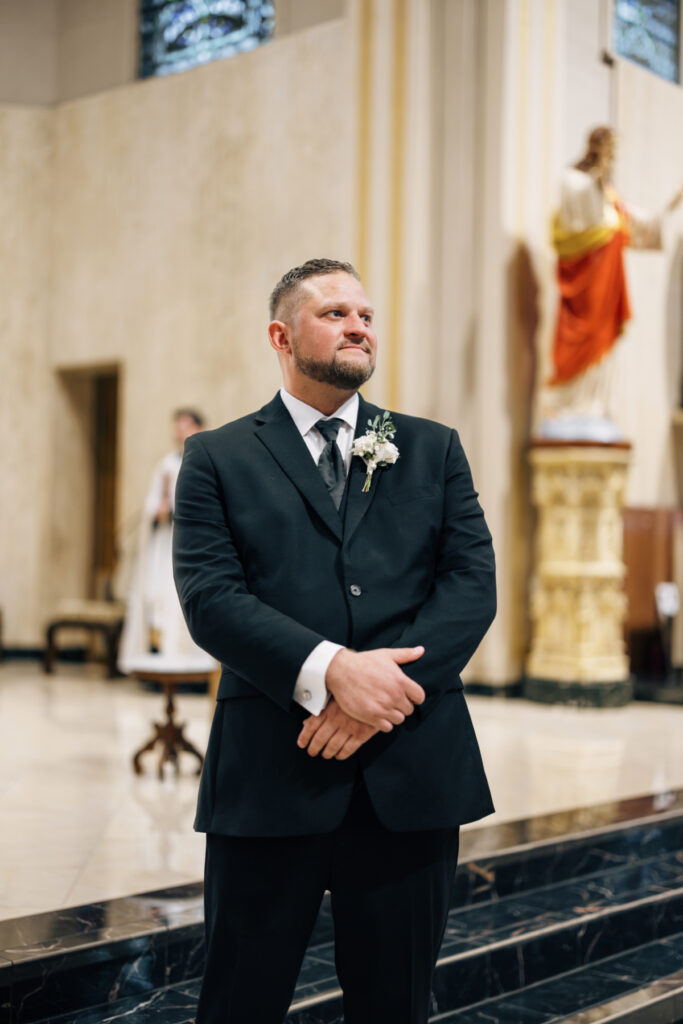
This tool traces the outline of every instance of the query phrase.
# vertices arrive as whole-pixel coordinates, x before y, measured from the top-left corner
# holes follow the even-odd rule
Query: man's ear
[[[291,351],[290,334],[290,328],[285,322],[277,320],[272,320],[268,327],[268,334],[271,347],[280,355]]]

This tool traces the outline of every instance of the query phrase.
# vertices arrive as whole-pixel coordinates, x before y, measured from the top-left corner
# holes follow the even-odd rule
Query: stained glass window
[[[257,0],[141,0],[140,32],[141,44],[140,75],[146,77],[182,71],[210,61],[255,48],[272,37],[275,19],[274,3]]]
[[[681,19],[680,0],[614,0],[614,28],[615,48],[617,53],[645,67],[671,81],[676,82],[680,81],[680,47]]]

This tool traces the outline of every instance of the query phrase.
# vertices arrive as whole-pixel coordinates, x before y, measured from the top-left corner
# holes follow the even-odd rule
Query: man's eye
[[[366,324],[371,325],[372,321],[372,316],[368,314],[362,316],[362,318]]]
[[[343,315],[342,311],[338,310],[332,310],[330,311],[329,311],[328,315],[335,317],[339,317],[343,316]]]

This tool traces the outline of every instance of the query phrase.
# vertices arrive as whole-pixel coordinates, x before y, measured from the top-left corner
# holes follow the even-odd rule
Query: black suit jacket
[[[180,598],[192,638],[224,665],[200,790],[196,829],[232,835],[275,836],[323,833],[338,827],[349,803],[358,761],[376,812],[384,825],[393,830],[418,830],[454,826],[489,814],[493,807],[459,676],[495,615],[495,571],[491,540],[456,431],[427,420],[392,413],[400,457],[395,465],[376,470],[369,493],[362,493],[365,465],[354,456],[348,479],[343,518],[337,511],[305,443],[279,396],[257,413],[188,439],[177,485],[174,524],[174,568]],[[426,690],[426,702],[390,733],[375,736],[347,761],[312,758],[295,743],[306,713],[291,697],[302,662],[323,638],[360,650],[425,645],[424,657],[403,669]],[[360,398],[357,435],[380,410]]]

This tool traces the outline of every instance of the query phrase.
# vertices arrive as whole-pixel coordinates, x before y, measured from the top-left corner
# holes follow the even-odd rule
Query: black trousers
[[[433,972],[445,927],[458,851],[459,829],[391,833],[379,823],[361,780],[341,827],[331,834],[276,838],[246,838],[207,834],[205,884],[206,966],[199,1003],[197,1024],[282,1024],[286,1016],[304,955],[325,889],[330,889],[335,932],[335,964],[344,995],[344,1024],[423,1024],[427,1022]]]

